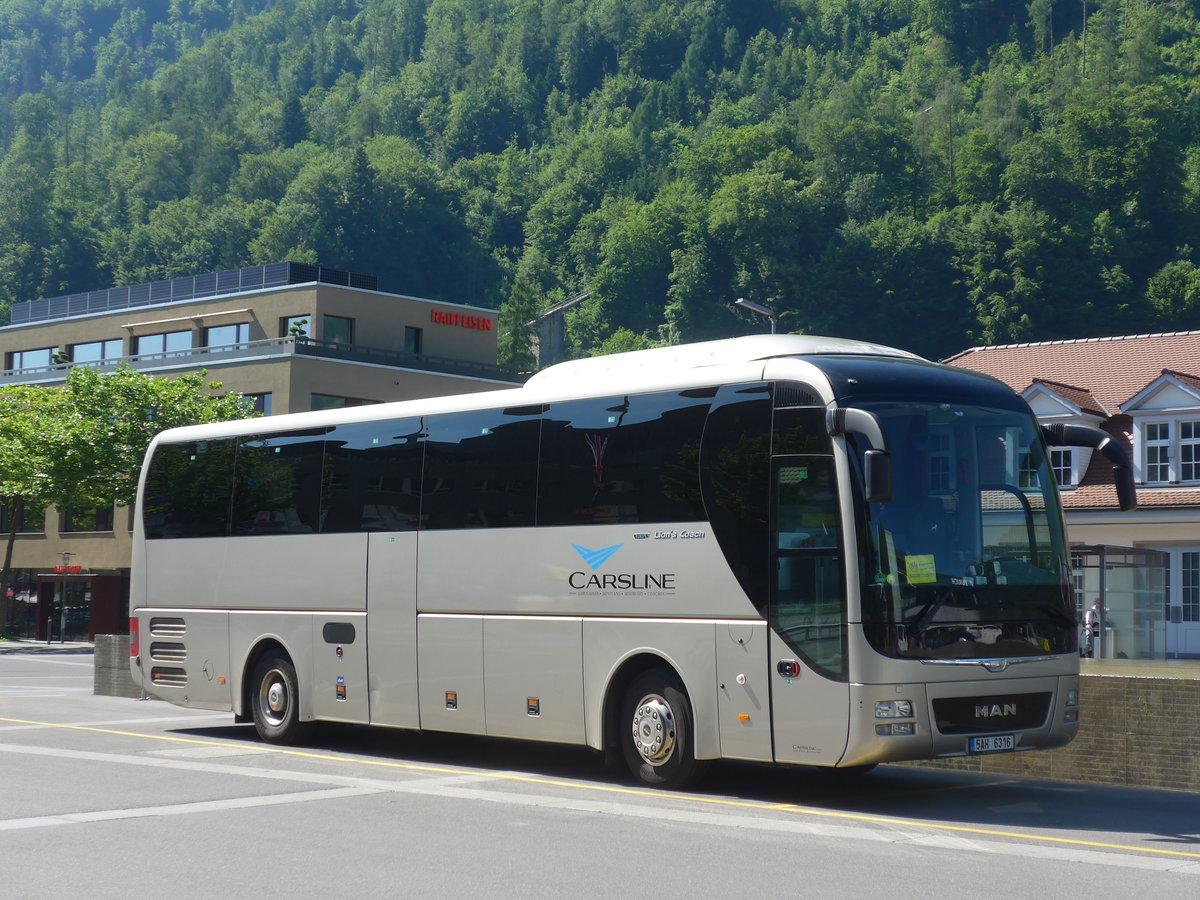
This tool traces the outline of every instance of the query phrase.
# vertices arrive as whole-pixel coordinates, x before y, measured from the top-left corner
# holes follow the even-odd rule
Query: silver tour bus
[[[1078,638],[1060,507],[1047,446],[1097,447],[1112,459],[1121,506],[1135,504],[1127,459],[1103,432],[1083,427],[1040,428],[1023,400],[996,380],[874,344],[806,336],[757,336],[565,362],[540,372],[517,389],[190,427],[160,433],[147,451],[135,518],[131,597],[131,671],[147,693],[183,706],[229,711],[270,742],[300,742],[318,720],[586,745],[623,758],[640,781],[674,788],[693,781],[707,760],[722,758],[864,770],[880,762],[1023,750],[1066,744],[1078,729]]]

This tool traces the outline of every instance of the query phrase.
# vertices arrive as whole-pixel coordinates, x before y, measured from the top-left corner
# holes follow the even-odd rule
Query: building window
[[[69,507],[62,514],[61,532],[65,533],[88,532],[108,532],[113,530],[113,508],[83,508],[77,509]]]
[[[404,351],[409,354],[418,355],[422,353],[423,333],[423,329],[406,325],[404,339]]]
[[[1200,434],[1200,423],[1193,421],[1184,421],[1179,423],[1180,427],[1180,480],[1185,481],[1193,481],[1200,480]]]
[[[44,533],[44,509],[31,509],[26,506],[17,517],[15,532],[20,533]],[[0,535],[6,535],[14,531],[12,527],[13,523],[7,506],[0,503]]]
[[[287,338],[305,338],[309,337],[309,326],[311,321],[311,317],[306,315],[299,315],[297,316],[283,317],[280,321],[280,336]]]
[[[1144,481],[1148,484],[1161,484],[1200,481],[1200,421],[1192,420],[1149,422],[1142,425],[1142,465]]]
[[[70,346],[70,358],[73,363],[83,363],[114,359],[123,356],[123,341],[119,339],[109,340],[77,344]]]
[[[49,367],[57,348],[43,348],[34,350],[16,351],[9,354],[8,369],[25,369]]]
[[[348,345],[354,343],[354,319],[330,315],[323,316],[322,331],[323,341]]]
[[[1022,488],[1037,488],[1039,484],[1037,468],[1033,465],[1033,458],[1031,452],[1020,452],[1018,460],[1018,485]]]
[[[373,405],[380,401],[343,397],[313,393],[310,398],[310,409],[314,411]]]
[[[193,336],[190,330],[140,336],[135,338],[134,354],[139,355],[191,350],[193,343]]]
[[[1170,480],[1169,465],[1170,441],[1170,422],[1158,422],[1156,423],[1147,423],[1144,427],[1145,471],[1145,482],[1150,483],[1165,483]]]
[[[1057,484],[1063,487],[1070,487],[1074,485],[1073,459],[1073,451],[1069,449],[1051,449],[1051,463]]]
[[[1200,622],[1200,552],[1192,551],[1183,551],[1181,555],[1181,589],[1182,621],[1187,622]]]
[[[268,393],[248,394],[243,395],[243,399],[247,408],[247,412],[255,412],[265,416],[271,415],[272,403],[272,394]]]
[[[230,325],[216,326],[205,329],[204,347],[213,347],[240,344],[249,341],[249,323],[239,323]]]

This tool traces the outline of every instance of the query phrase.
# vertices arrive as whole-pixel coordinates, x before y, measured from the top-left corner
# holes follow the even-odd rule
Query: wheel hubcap
[[[671,707],[660,695],[648,695],[640,701],[633,716],[632,733],[634,744],[643,760],[653,766],[659,766],[670,760],[675,744],[675,724]]]
[[[288,694],[286,685],[277,671],[273,671],[264,679],[260,692],[260,708],[266,720],[272,725],[280,725],[284,720],[288,705]]]

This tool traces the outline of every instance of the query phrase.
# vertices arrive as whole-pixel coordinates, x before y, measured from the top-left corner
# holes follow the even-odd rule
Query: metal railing
[[[374,276],[290,262],[282,262],[189,276],[129,286],[117,287],[16,303],[12,304],[9,324],[16,325],[47,321],[126,309],[247,292],[272,287],[317,282],[374,290],[378,290],[378,278]]]
[[[243,360],[289,356],[301,356],[377,365],[395,368],[521,383],[522,378],[495,365],[465,360],[304,338],[284,337],[214,346],[133,355],[100,360],[58,364],[0,371],[0,384],[51,383],[63,381],[72,367],[88,367],[108,372],[124,364],[142,372],[173,368],[203,368],[207,364],[226,364]]]

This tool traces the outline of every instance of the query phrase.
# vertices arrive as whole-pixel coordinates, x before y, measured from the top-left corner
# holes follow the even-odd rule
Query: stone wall
[[[129,634],[117,634],[115,635],[96,635],[94,645],[94,694],[100,695],[139,698],[143,696],[140,690],[133,682],[129,668]]]
[[[916,765],[1074,781],[1200,792],[1200,667],[1129,663],[1124,667],[1121,660],[1086,663],[1081,680],[1081,722],[1078,736],[1070,745],[1052,750],[967,757],[925,762]]]

